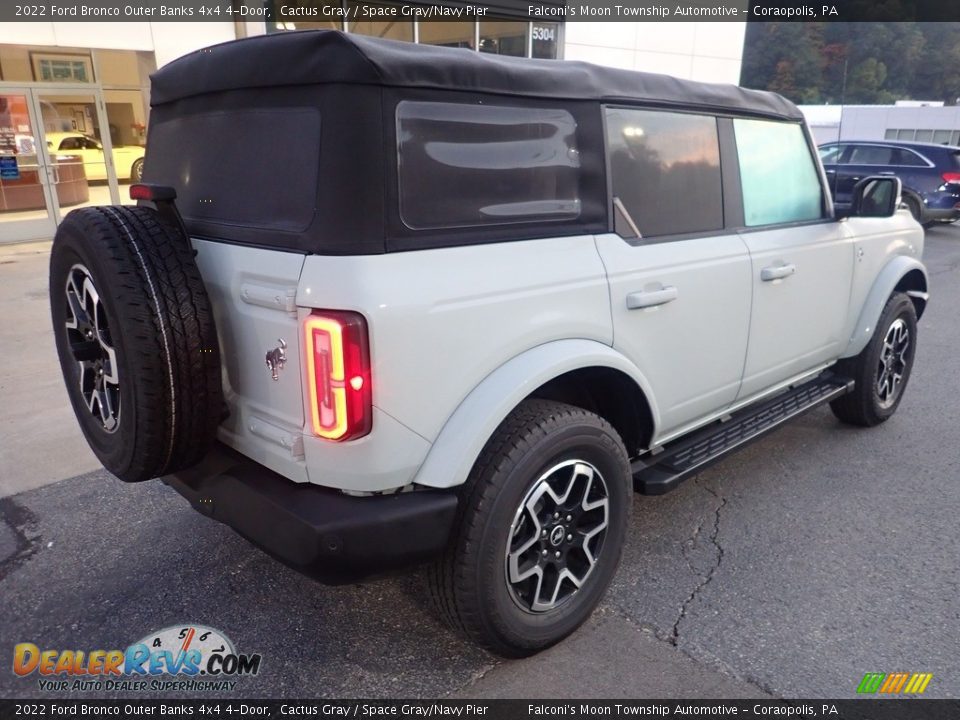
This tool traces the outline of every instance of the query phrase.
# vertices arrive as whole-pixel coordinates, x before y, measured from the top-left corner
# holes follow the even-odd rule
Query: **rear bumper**
[[[227,525],[272,556],[297,570],[331,584],[341,583],[423,562],[442,553],[453,525],[457,502],[456,494],[450,491],[430,490],[384,495],[357,497],[309,484],[294,483],[219,443],[199,466],[161,478],[190,502],[197,511]]]
[[[924,210],[924,221],[941,222],[953,222],[960,219],[960,207],[936,208],[926,207]]]

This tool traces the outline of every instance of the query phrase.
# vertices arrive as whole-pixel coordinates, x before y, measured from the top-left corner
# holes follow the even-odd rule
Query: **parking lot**
[[[507,662],[477,649],[443,627],[431,612],[419,572],[347,587],[320,586],[270,559],[227,528],[198,515],[177,494],[157,481],[126,486],[100,469],[80,436],[59,377],[46,304],[47,245],[0,248],[0,539],[0,652],[9,653],[18,641],[56,649],[118,649],[166,626],[194,622],[221,629],[242,652],[263,654],[261,673],[240,681],[235,697],[745,697],[851,697],[865,672],[933,672],[926,697],[960,697],[960,523],[960,321],[960,225],[928,230],[925,258],[931,274],[931,303],[921,322],[916,367],[900,409],[890,422],[869,431],[842,426],[822,407],[699,475],[668,496],[634,498],[633,522],[621,567],[611,590],[591,621],[566,642],[534,658]],[[5,697],[44,697],[36,682],[2,671],[0,693]]]

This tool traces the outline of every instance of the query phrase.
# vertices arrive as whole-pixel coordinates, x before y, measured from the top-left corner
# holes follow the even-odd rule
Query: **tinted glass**
[[[279,230],[302,231],[311,223],[317,202],[320,135],[320,113],[312,108],[288,108],[272,110],[225,111],[182,116],[152,125],[148,142],[177,151],[151,154],[145,166],[145,181],[178,188],[177,204],[185,218],[209,222]]]
[[[710,116],[629,109],[607,109],[607,139],[613,196],[619,197],[643,236],[657,236],[716,230],[723,228],[722,187],[716,119]]]
[[[886,146],[864,145],[855,145],[852,149],[848,162],[851,164],[870,165],[888,165],[893,164],[894,154],[894,148]]]
[[[755,226],[812,220],[823,217],[822,191],[816,166],[801,126],[793,123],[742,119],[734,119],[734,127],[738,151],[746,226]]]
[[[579,187],[580,163],[576,140],[577,124],[569,112],[558,109],[405,101],[397,106],[397,122],[400,208],[401,220],[412,229],[444,228],[574,219],[580,214]]]
[[[840,150],[840,146],[836,145],[832,145],[830,146],[822,147],[818,149],[821,161],[824,165],[831,164],[836,164],[838,161]]]
[[[900,148],[893,151],[893,164],[900,166],[927,166],[923,159],[913,152],[905,149]]]

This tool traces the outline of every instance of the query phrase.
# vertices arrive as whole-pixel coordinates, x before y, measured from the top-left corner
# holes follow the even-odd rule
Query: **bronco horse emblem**
[[[267,352],[265,358],[266,367],[271,371],[272,379],[277,382],[279,378],[279,371],[284,368],[286,361],[286,356],[285,351],[287,344],[282,338],[278,338],[279,346]]]

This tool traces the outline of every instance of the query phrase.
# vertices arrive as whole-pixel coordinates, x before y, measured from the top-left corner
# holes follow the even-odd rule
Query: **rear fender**
[[[499,425],[520,402],[548,381],[570,371],[592,367],[605,367],[619,370],[633,379],[643,392],[649,404],[655,432],[659,426],[659,412],[649,384],[633,363],[609,346],[590,340],[570,339],[549,342],[531,349],[513,358],[490,374],[469,394],[447,420],[414,480],[419,485],[440,488],[450,488],[464,483],[484,446]]]

